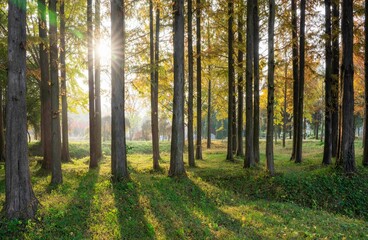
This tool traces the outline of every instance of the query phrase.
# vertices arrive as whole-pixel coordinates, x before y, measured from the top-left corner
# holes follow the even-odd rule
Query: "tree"
[[[368,1],[365,1],[365,18],[364,22],[365,34],[365,56],[364,60],[365,76],[365,115],[364,122],[365,120],[364,126],[365,124],[364,143],[363,166],[368,167],[368,134],[367,130],[368,122]]]
[[[66,54],[65,31],[65,12],[64,14],[65,3],[64,5],[65,0],[61,0],[60,3],[60,49],[61,47],[60,54],[60,62],[61,84],[62,107],[62,144],[61,157],[61,161],[66,162],[71,162],[69,151],[68,125],[68,107],[67,103],[66,74],[66,66],[65,62]]]
[[[4,122],[3,105],[3,90],[1,86],[0,88],[0,161],[3,162],[5,161],[5,144],[4,127]]]
[[[227,149],[227,155],[226,159],[230,161],[234,161],[233,152],[233,134],[234,110],[233,112],[234,106],[234,96],[235,92],[234,73],[234,58],[233,60],[234,50],[233,43],[234,41],[233,22],[234,5],[233,0],[229,0],[228,3],[228,126]]]
[[[7,217],[11,219],[18,218],[25,219],[34,218],[39,203],[34,194],[31,183],[28,157],[27,134],[26,85],[26,6],[27,4],[25,0],[8,0],[8,58],[9,62],[8,73],[7,105],[6,128],[6,167],[5,171],[6,175],[6,196],[4,209]]]
[[[343,0],[342,5],[342,53],[341,80],[343,81],[342,96],[341,122],[340,123],[341,134],[340,152],[337,164],[342,167],[346,173],[352,173],[356,171],[355,159],[354,144],[355,135],[354,124],[354,96],[353,79],[354,75],[353,56],[353,0]]]
[[[151,126],[152,136],[153,158],[153,170],[159,170],[159,139],[158,118],[158,81],[156,82],[155,72],[156,67],[155,60],[154,31],[153,22],[153,5],[152,0],[150,0],[149,2],[150,34],[150,66],[151,88]]]
[[[51,90],[51,101],[52,119],[51,123],[52,139],[52,173],[51,184],[62,184],[61,158],[61,145],[60,122],[59,99],[59,90],[58,67],[58,49],[57,42],[58,44],[57,33],[57,19],[56,4],[57,0],[49,0],[49,28],[50,50],[50,68]]]
[[[238,115],[237,138],[237,151],[236,155],[242,157],[244,156],[243,147],[243,115],[244,99],[243,97],[244,93],[243,89],[244,79],[243,75],[244,77],[243,70],[244,72],[243,64],[243,60],[244,56],[243,47],[244,42],[243,41],[243,33],[244,29],[243,24],[243,10],[244,12],[243,5],[243,1],[240,1],[239,11],[238,16],[238,44],[239,44],[237,60],[238,66],[238,82],[237,86],[238,90]]]
[[[244,167],[248,168],[255,165],[254,152],[254,142],[253,140],[254,136],[253,132],[254,128],[253,121],[253,96],[252,92],[253,88],[253,56],[254,52],[252,51],[254,46],[253,42],[254,40],[254,16],[253,18],[254,11],[254,7],[253,0],[247,1],[247,22],[246,57],[246,140],[245,147],[246,151],[245,156]]]
[[[324,150],[323,159],[322,163],[326,165],[331,164],[332,150],[332,88],[332,54],[331,41],[332,37],[331,26],[331,0],[325,0],[325,34],[326,32],[325,41],[325,56],[326,60],[325,65],[326,63],[325,78],[325,135]]]
[[[96,152],[95,150],[97,160],[100,160],[102,157],[102,139],[101,114],[101,87],[100,74],[101,76],[101,68],[100,53],[99,49],[101,36],[100,35],[100,30],[101,20],[100,11],[101,5],[100,0],[95,0],[95,37],[94,35],[95,42],[95,46],[94,50],[95,56],[95,93],[95,126]]]
[[[202,72],[201,53],[201,4],[200,0],[196,0],[196,46],[197,66],[196,70],[197,88],[197,122],[196,143],[196,159],[202,159],[202,141],[201,143],[202,135],[202,96],[201,89],[202,75],[201,70]]]
[[[51,125],[52,116],[51,111],[51,90],[49,82],[50,78],[50,69],[48,53],[47,46],[47,34],[46,11],[46,7],[45,0],[38,0],[38,12],[39,36],[41,40],[39,44],[40,65],[41,77],[41,136],[43,147],[43,155],[42,168],[46,170],[51,170],[52,148],[51,144],[52,140]]]
[[[298,89],[297,120],[296,145],[295,152],[295,162],[298,163],[302,162],[302,152],[303,128],[303,124],[304,116],[303,118],[304,96],[304,83],[305,75],[304,77],[305,69],[305,20],[306,4],[306,0],[301,0],[300,4],[301,8],[300,25],[300,48],[299,55],[300,53],[299,62],[299,85]]]
[[[189,166],[194,167],[195,165],[194,153],[193,126],[193,100],[194,96],[193,91],[193,48],[192,17],[193,9],[192,4],[192,0],[188,0],[188,158]]]
[[[125,13],[124,0],[111,0],[111,54],[112,58],[111,67],[111,93],[112,91],[111,106],[112,111],[111,128],[112,135],[111,142],[111,161],[112,177],[114,181],[118,181],[129,178],[126,153],[125,121],[125,70],[124,72],[125,64]]]
[[[259,83],[260,79],[259,72],[259,15],[258,0],[254,0],[254,10],[253,14],[254,34],[253,33],[254,41],[254,46],[253,51],[254,51],[253,55],[254,59],[254,69],[253,67],[254,73],[254,109],[253,113],[254,121],[253,119],[254,128],[253,126],[254,136],[254,140],[253,138],[254,144],[254,161],[258,164],[260,160],[259,145],[259,128],[260,130],[259,121],[259,108],[260,103],[259,88]]]
[[[271,175],[274,175],[275,170],[274,167],[274,160],[273,143],[274,121],[274,70],[275,66],[274,59],[274,33],[275,11],[275,0],[269,0],[269,11],[268,34],[268,92],[267,115],[267,132],[266,147],[267,169]]]
[[[97,144],[96,140],[95,117],[95,91],[94,84],[93,53],[93,33],[92,10],[92,0],[87,0],[87,31],[88,53],[88,74],[89,96],[89,122],[90,144],[90,158],[89,167],[93,169],[98,166],[98,161],[96,153],[96,144]]]
[[[170,163],[169,176],[173,177],[176,176],[181,176],[186,174],[185,171],[183,159],[184,141],[184,4],[183,0],[175,0],[173,7],[174,20],[173,29],[174,57],[174,97],[173,108],[172,131],[171,148]]]

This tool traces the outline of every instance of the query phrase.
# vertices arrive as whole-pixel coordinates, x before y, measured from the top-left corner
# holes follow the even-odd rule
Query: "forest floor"
[[[97,170],[88,171],[88,143],[71,144],[72,163],[63,164],[63,184],[57,187],[50,186],[50,175],[40,170],[37,164],[42,157],[31,156],[31,168],[33,188],[41,204],[36,219],[25,222],[17,220],[10,221],[0,218],[0,239],[199,239],[368,239],[368,170],[361,166],[362,151],[359,142],[356,147],[357,153],[358,174],[347,177],[331,166],[325,167],[321,165],[323,146],[319,141],[309,141],[304,143],[304,161],[300,165],[289,161],[291,143],[287,142],[286,149],[276,144],[275,153],[276,177],[269,177],[264,170],[265,157],[262,153],[260,167],[244,170],[241,157],[234,162],[225,161],[226,142],[215,141],[211,150],[204,149],[204,160],[197,160],[197,168],[187,168],[187,178],[178,179],[167,177],[169,162],[169,143],[162,143],[161,166],[163,171],[155,172],[151,171],[152,159],[149,153],[150,144],[146,142],[128,143],[130,147],[128,156],[131,181],[113,184],[110,180],[110,167],[109,146],[105,143],[104,148],[106,155]],[[0,165],[0,206],[5,200],[4,166]],[[36,155],[34,143],[30,148],[30,153]],[[261,152],[264,152],[264,142],[261,142]]]

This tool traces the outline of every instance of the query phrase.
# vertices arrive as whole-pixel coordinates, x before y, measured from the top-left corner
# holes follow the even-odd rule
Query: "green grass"
[[[106,156],[97,170],[88,171],[88,145],[84,143],[70,145],[74,163],[63,164],[64,183],[55,189],[49,186],[50,176],[42,173],[37,165],[37,157],[32,157],[31,168],[34,191],[41,203],[36,219],[26,222],[16,220],[10,221],[0,217],[0,239],[237,239],[368,239],[368,170],[359,166],[359,172],[354,176],[346,177],[334,168],[320,166],[323,147],[318,141],[309,141],[304,144],[304,163],[298,164],[289,161],[290,146],[284,149],[276,144],[276,177],[269,177],[264,170],[264,155],[261,154],[261,166],[251,169],[243,170],[243,159],[237,159],[234,163],[225,161],[225,143],[217,141],[212,149],[204,151],[204,160],[197,161],[197,168],[187,168],[188,178],[168,178],[169,154],[166,149],[162,154],[162,172],[152,172],[151,167],[150,144],[145,142],[135,143],[135,152],[131,151],[128,157],[131,182],[115,183],[110,182],[110,158]],[[4,167],[0,165],[0,204],[3,205],[5,198]],[[357,147],[357,159],[361,162],[361,149]],[[169,149],[169,143],[164,143],[163,148]],[[260,142],[262,151],[264,150],[264,142]]]

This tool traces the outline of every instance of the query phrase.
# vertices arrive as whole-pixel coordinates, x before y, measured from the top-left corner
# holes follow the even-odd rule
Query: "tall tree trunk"
[[[238,117],[237,119],[238,123],[237,128],[237,151],[236,155],[239,157],[243,157],[244,156],[243,145],[243,122],[244,100],[243,96],[244,94],[243,90],[244,80],[244,73],[243,62],[244,57],[243,44],[244,44],[243,37],[244,26],[243,19],[243,13],[244,9],[243,5],[243,1],[240,1],[239,7],[238,20],[238,45],[239,43],[237,60],[238,64],[238,82],[237,86],[238,92]]]
[[[302,162],[302,153],[303,131],[303,123],[304,117],[303,118],[304,95],[304,90],[305,56],[305,18],[306,4],[306,0],[301,0],[301,4],[300,31],[300,62],[299,77],[298,100],[298,109],[297,116],[298,114],[297,121],[298,119],[297,126],[297,132],[296,137],[297,135],[295,154],[295,162],[298,163]]]
[[[297,5],[296,0],[291,0],[292,25],[292,50],[293,78],[293,140],[291,160],[295,160],[295,155],[297,142],[298,124],[298,100],[299,100],[298,96],[299,90],[299,70],[298,47],[298,40],[297,13]]]
[[[59,91],[58,68],[58,50],[57,41],[58,43],[57,34],[57,14],[49,14],[49,24],[50,54],[50,68],[51,90],[51,101],[52,119],[51,123],[52,139],[52,173],[51,184],[58,184],[62,183],[61,158],[61,143],[60,122],[59,99]],[[56,13],[56,0],[49,0],[49,11],[55,13]]]
[[[275,172],[274,165],[273,138],[274,124],[274,69],[275,65],[274,60],[274,33],[275,11],[275,0],[269,0],[269,10],[268,33],[268,57],[269,55],[268,62],[268,93],[267,116],[267,132],[266,147],[267,169],[273,176]]]
[[[332,37],[331,26],[331,0],[325,0],[325,53],[326,57],[325,86],[325,134],[324,151],[322,164],[326,165],[331,164],[332,150],[332,91],[332,56],[331,41]]]
[[[287,95],[288,77],[288,72],[287,55],[287,51],[285,48],[285,62],[284,75],[285,79],[284,84],[284,88],[283,111],[283,138],[282,143],[284,149],[286,146],[286,139],[287,123],[288,119],[287,112]]]
[[[234,81],[234,61],[233,56],[234,52],[233,41],[234,43],[233,21],[234,5],[233,0],[228,0],[228,17],[229,15],[228,24],[228,126],[227,149],[227,155],[226,159],[230,161],[234,161],[233,152],[233,129],[232,125],[234,118],[233,106],[235,103],[233,102],[234,98],[234,90],[235,86]]]
[[[339,65],[340,67],[339,58],[339,29],[340,31],[339,22],[339,0],[333,0],[332,3],[332,85],[331,89],[332,99],[332,134],[331,132],[332,138],[332,158],[337,156],[338,143],[339,109]]]
[[[353,0],[343,0],[342,7],[342,48],[343,52],[342,61],[341,73],[343,77],[342,102],[341,140],[340,149],[340,154],[338,163],[343,166],[345,173],[351,173],[356,171],[354,144],[355,137],[354,120],[354,98],[353,79],[354,75],[353,56]]]
[[[158,113],[158,83],[155,76],[156,71],[155,54],[154,38],[153,15],[153,5],[152,0],[150,0],[149,3],[150,28],[150,67],[151,89],[151,131],[152,135],[153,167],[154,170],[159,170],[159,146]]]
[[[4,127],[4,123],[3,106],[3,90],[1,85],[0,90],[0,162],[4,162],[5,160],[5,144]]]
[[[208,66],[208,73],[209,77],[208,82],[208,92],[207,97],[208,102],[207,117],[207,149],[210,149],[211,147],[211,94],[212,82],[211,77],[212,79],[211,70],[212,72],[211,65],[210,63]],[[208,47],[210,50],[211,46],[211,38],[210,34],[209,23],[207,28],[208,30],[207,34],[208,38],[207,40],[208,42]]]
[[[173,27],[174,37],[173,35],[174,45],[174,99],[173,108],[172,131],[171,150],[170,163],[169,176],[181,176],[186,174],[185,171],[183,159],[184,137],[184,0],[174,0],[173,3],[174,22]]]
[[[90,158],[89,167],[92,169],[98,167],[98,161],[96,153],[96,141],[95,118],[95,96],[94,81],[93,46],[93,33],[92,10],[92,0],[87,0],[87,30],[88,52],[88,74],[89,96],[89,122],[90,144]]]
[[[156,20],[155,24],[156,26],[155,51],[155,79],[156,87],[155,92],[156,98],[157,120],[156,118],[157,132],[157,137],[156,135],[157,140],[156,147],[155,147],[158,160],[161,159],[159,152],[159,140],[160,136],[159,132],[158,113],[158,99],[159,79],[159,56],[160,50],[159,52],[160,36],[160,7],[157,3],[156,10]]]
[[[258,0],[254,0],[254,11],[253,15],[254,19],[254,70],[254,113],[253,111],[254,117],[254,153],[254,159],[256,163],[260,163],[259,141],[259,133],[260,129],[259,118],[259,108],[260,104],[259,85],[259,78],[260,80],[259,73],[259,17]]]
[[[62,144],[61,157],[61,161],[66,162],[71,162],[69,151],[68,128],[68,115],[67,108],[68,110],[67,100],[66,77],[66,67],[65,58],[66,54],[65,31],[65,12],[64,14],[65,6],[65,0],[61,0],[60,3],[60,49],[61,47],[60,54],[60,62],[61,84],[62,107]]]
[[[50,80],[50,69],[48,52],[47,45],[47,34],[46,7],[45,0],[38,0],[39,29],[39,34],[41,41],[39,45],[40,57],[41,83],[41,135],[43,147],[43,155],[42,168],[46,170],[51,170],[52,149],[51,142],[52,142],[51,123],[52,116],[51,111],[51,90],[49,82]]]
[[[101,71],[100,56],[100,52],[98,48],[100,45],[100,38],[101,40],[100,29],[101,22],[100,11],[101,5],[100,0],[95,0],[95,37],[94,35],[95,42],[95,46],[94,50],[95,54],[95,106],[95,126],[96,152],[95,150],[97,160],[100,160],[102,157],[102,138],[101,133],[102,135],[101,120],[102,115],[101,106],[101,96],[100,89],[101,83],[100,79]]]
[[[247,1],[247,18],[246,55],[246,137],[245,150],[246,148],[245,156],[244,167],[248,168],[255,165],[254,152],[254,142],[253,140],[254,136],[253,131],[254,127],[253,122],[253,96],[252,92],[253,88],[253,57],[254,51],[252,51],[254,46],[253,42],[254,40],[254,19],[253,15],[254,13],[253,0]]]
[[[363,166],[368,167],[368,134],[367,130],[368,124],[368,1],[365,1],[365,20],[364,24],[365,32],[365,57],[364,61],[365,73],[365,107],[364,128],[363,141],[364,145],[363,164]]]
[[[125,119],[125,13],[124,0],[111,0],[111,53],[112,57],[111,78],[112,95],[111,102],[112,115],[111,122],[111,130],[112,134],[111,141],[111,161],[112,177],[114,181],[118,181],[129,178],[126,153]]]
[[[196,145],[196,159],[202,159],[202,141],[201,143],[202,135],[202,98],[201,87],[202,77],[201,70],[202,72],[201,57],[201,2],[200,0],[196,0],[196,45],[197,65],[196,74],[197,80],[197,124]]]
[[[28,219],[34,217],[38,206],[38,201],[35,196],[32,188],[30,176],[28,156],[27,133],[26,86],[26,1],[18,0],[8,0],[8,58],[9,62],[8,69],[8,79],[6,127],[6,167],[5,171],[6,177],[6,196],[4,209],[7,218],[13,219],[15,218]]]
[[[193,90],[193,44],[192,21],[192,17],[193,13],[192,0],[188,0],[188,88],[189,86],[188,93],[188,158],[189,166],[193,167],[195,166],[194,151],[193,128],[193,101],[194,97]]]

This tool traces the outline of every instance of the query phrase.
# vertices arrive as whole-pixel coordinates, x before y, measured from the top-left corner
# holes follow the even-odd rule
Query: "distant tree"
[[[51,90],[51,98],[52,120],[51,126],[52,134],[52,173],[51,184],[58,184],[62,183],[61,158],[61,143],[60,122],[59,99],[59,90],[58,67],[58,49],[57,26],[57,19],[56,4],[57,0],[49,0],[49,28],[50,50],[50,68]]]
[[[196,143],[196,159],[202,159],[202,124],[202,89],[202,77],[201,46],[201,8],[202,8],[200,0],[196,0],[196,46],[197,66],[196,70],[197,90],[197,120]]]
[[[342,24],[341,28],[342,32],[342,59],[341,74],[343,83],[342,94],[342,109],[340,126],[341,132],[341,140],[339,157],[337,161],[337,165],[342,167],[346,173],[352,173],[356,171],[354,144],[355,137],[354,120],[354,96],[353,79],[354,75],[353,56],[353,0],[343,0],[342,5]]]
[[[51,145],[52,141],[51,124],[52,117],[51,110],[51,90],[49,82],[50,80],[50,68],[48,52],[47,33],[46,8],[45,0],[38,0],[38,16],[39,32],[39,36],[41,40],[39,44],[40,65],[41,77],[41,137],[41,141],[43,145],[43,155],[42,168],[46,170],[51,170],[52,151],[52,147]]]
[[[364,61],[365,73],[365,115],[364,119],[365,123],[364,122],[365,128],[365,133],[363,134],[364,138],[364,146],[363,163],[364,167],[368,167],[368,116],[368,1],[365,1],[365,19],[364,23],[365,33],[365,57]]]
[[[97,160],[100,160],[102,157],[102,135],[101,137],[102,132],[101,119],[102,115],[101,110],[101,72],[101,63],[99,45],[100,47],[101,35],[100,31],[101,25],[101,18],[100,14],[101,6],[101,0],[95,0],[95,32],[94,36],[95,42],[94,54],[95,58],[94,57],[95,63],[95,119],[95,126],[96,152],[95,150]]]
[[[65,61],[66,57],[66,53],[65,30],[65,0],[61,0],[60,3],[60,58],[60,62],[61,84],[61,88],[62,110],[62,142],[61,157],[61,161],[66,162],[71,162],[69,151],[68,125],[68,106],[67,102],[66,73],[66,65]]]
[[[112,94],[111,103],[112,114],[111,123],[111,130],[112,134],[111,143],[111,161],[112,177],[114,181],[118,181],[129,178],[126,153],[125,121],[125,70],[124,72],[125,64],[125,13],[124,0],[111,0],[111,54],[112,58],[111,67],[111,90]]]
[[[4,210],[7,218],[13,219],[17,218],[26,219],[33,218],[37,212],[38,202],[32,189],[30,176],[28,156],[27,137],[26,82],[26,7],[27,1],[23,0],[8,0],[8,58],[9,62],[8,73],[7,105],[6,128],[6,163],[5,167],[6,181],[6,196]]]
[[[174,96],[173,111],[172,128],[171,151],[170,161],[169,176],[181,176],[186,174],[185,171],[183,159],[184,143],[184,0],[174,0],[173,5],[174,22],[173,27],[174,59]]]
[[[155,73],[156,93],[155,91],[156,97],[156,106],[157,110],[156,117],[156,126],[157,124],[156,130],[157,130],[155,147],[157,158],[158,160],[161,159],[159,151],[159,141],[160,136],[158,114],[158,99],[159,79],[159,71],[160,63],[159,65],[160,57],[160,11],[160,7],[158,3],[156,6],[156,20],[155,25],[156,29],[155,44]]]
[[[274,105],[275,101],[274,96],[274,70],[275,66],[274,59],[274,34],[275,12],[275,0],[269,0],[269,7],[270,7],[269,11],[268,32],[268,84],[267,119],[267,130],[266,149],[267,169],[272,176],[275,172],[274,165],[273,139],[274,127]]]
[[[192,17],[193,13],[192,0],[188,0],[188,158],[189,166],[193,167],[195,166],[194,151],[193,128],[193,102],[194,96],[193,91],[193,80],[194,82],[193,74],[194,70],[193,69],[193,44],[192,21]]]
[[[238,120],[237,129],[237,151],[236,155],[240,157],[244,157],[244,153],[243,148],[244,150],[243,141],[243,128],[244,120],[243,122],[244,100],[244,90],[243,86],[244,84],[244,69],[243,65],[244,57],[243,45],[244,43],[243,39],[244,25],[243,14],[244,10],[243,1],[240,1],[238,17],[238,44],[239,44],[237,60],[238,68],[238,81],[237,85],[238,93],[238,115],[237,122]]]

